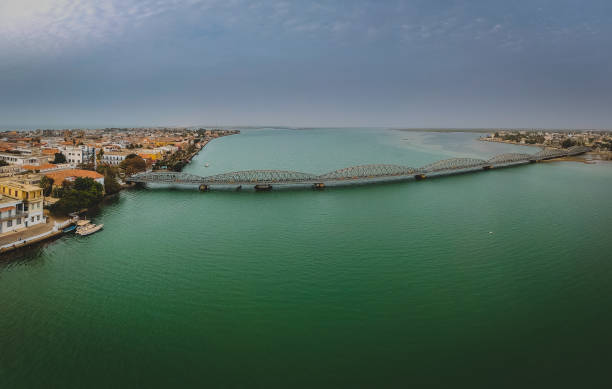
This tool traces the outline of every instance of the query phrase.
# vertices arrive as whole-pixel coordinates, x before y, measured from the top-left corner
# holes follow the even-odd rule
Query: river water
[[[455,387],[608,387],[612,380],[609,369],[612,358],[612,164],[589,165],[573,162],[552,162],[416,182],[313,191],[202,193],[186,188],[150,188],[125,191],[104,206],[92,219],[105,225],[104,231],[85,238],[70,236],[18,253],[4,255],[0,262],[0,388],[43,387],[74,388],[93,387]],[[475,133],[431,133],[368,129],[261,129],[212,141],[184,171],[201,175],[248,169],[283,169],[319,173],[364,163],[394,163],[416,167],[444,158],[460,156],[483,158],[506,152],[538,152],[537,148],[479,142]]]

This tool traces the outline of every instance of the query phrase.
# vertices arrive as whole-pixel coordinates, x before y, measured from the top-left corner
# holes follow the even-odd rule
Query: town
[[[180,171],[207,143],[216,138],[239,133],[237,130],[194,128],[106,128],[90,130],[78,129],[55,130],[7,131],[0,133],[0,252],[11,250],[61,234],[64,229],[76,222],[76,213],[97,205],[105,196],[114,194],[129,185],[124,182],[126,177],[139,172],[158,170]]]
[[[600,159],[612,159],[612,134],[610,131],[590,130],[579,131],[573,130],[554,130],[524,129],[501,129],[479,139],[483,141],[499,142],[523,145],[530,145],[543,147],[564,148],[566,149],[575,146],[585,146],[591,148],[591,154],[595,154],[601,157]]]

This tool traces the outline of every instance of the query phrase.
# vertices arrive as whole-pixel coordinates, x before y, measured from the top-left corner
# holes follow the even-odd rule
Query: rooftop
[[[55,171],[49,172],[45,172],[44,175],[54,180],[54,182],[58,184],[69,178],[89,178],[96,179],[103,178],[104,176],[94,171],[77,169],[68,169],[66,170]]]

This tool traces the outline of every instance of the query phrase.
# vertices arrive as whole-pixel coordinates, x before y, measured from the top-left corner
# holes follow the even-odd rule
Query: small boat
[[[209,167],[209,163],[205,163],[204,167],[205,165],[205,167]]]
[[[76,225],[72,225],[67,227],[62,230],[63,233],[68,233],[73,231],[76,230],[77,226]]]
[[[104,224],[100,224],[98,225],[90,223],[81,227],[77,228],[76,233],[81,236],[85,236],[90,235],[98,231],[103,228]]]
[[[86,219],[81,220],[77,221],[76,226],[79,227],[83,227],[91,223],[90,222],[90,221]]]

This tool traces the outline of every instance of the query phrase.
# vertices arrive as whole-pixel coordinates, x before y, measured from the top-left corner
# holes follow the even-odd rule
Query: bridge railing
[[[486,160],[474,158],[452,158],[434,162],[419,168],[389,164],[374,164],[353,166],[318,175],[302,172],[283,170],[249,170],[224,173],[203,177],[191,174],[178,172],[149,172],[139,173],[127,178],[127,182],[210,185],[271,184],[302,184],[349,180],[359,180],[403,176],[420,175],[430,173],[439,173],[490,167],[557,158],[572,155],[576,155],[591,151],[588,147],[576,146],[566,150],[560,149],[544,149],[535,154],[509,153],[498,155]]]

